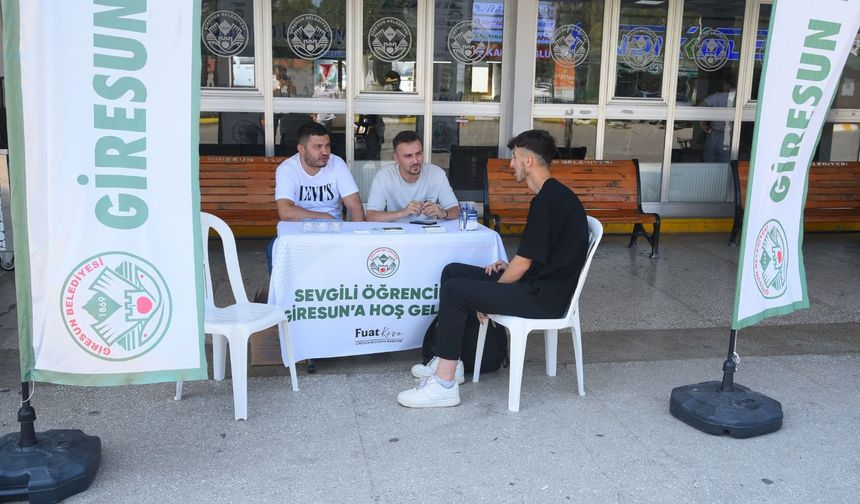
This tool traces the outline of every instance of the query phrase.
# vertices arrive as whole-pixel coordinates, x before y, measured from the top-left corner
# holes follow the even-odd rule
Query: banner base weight
[[[723,391],[721,381],[710,381],[701,383],[674,388],[671,393],[670,402],[670,413],[678,419],[699,430],[709,434],[719,435],[726,434],[736,438],[747,438],[770,433],[780,429],[782,425],[783,414],[780,402],[738,384],[734,384],[731,391]]]
[[[19,445],[20,433],[13,433],[0,437],[0,502],[29,500],[30,504],[44,504],[58,502],[70,496],[85,490],[90,486],[99,468],[101,456],[101,442],[99,437],[87,435],[80,430],[50,430],[36,434],[37,444],[25,448]]]

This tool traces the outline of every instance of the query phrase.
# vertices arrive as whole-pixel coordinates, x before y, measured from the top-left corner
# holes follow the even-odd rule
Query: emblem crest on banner
[[[372,251],[369,255],[367,261],[367,266],[370,273],[379,278],[387,278],[393,276],[400,267],[400,260],[398,254],[392,249],[385,247],[381,247]]]
[[[402,20],[392,17],[386,17],[378,20],[371,27],[368,34],[368,44],[374,56],[382,61],[389,62],[398,61],[402,58],[407,55],[411,47],[412,39],[412,34],[408,27]]]
[[[330,26],[322,17],[312,14],[305,14],[297,17],[291,22],[288,28],[288,42],[290,47],[297,56],[303,59],[309,60],[313,60],[318,58],[324,54],[330,49],[332,42],[332,31]]]
[[[205,47],[213,54],[224,57],[234,56],[242,52],[247,45],[249,36],[249,29],[242,17],[231,11],[222,10],[214,12],[206,18],[202,24],[202,36]]]
[[[449,52],[454,59],[467,65],[482,61],[487,55],[488,49],[489,37],[486,30],[480,22],[476,20],[471,19],[461,21],[454,25],[449,32],[447,40],[447,44]]]
[[[704,71],[714,71],[723,67],[728,60],[729,55],[730,43],[728,37],[716,29],[712,28],[704,28],[696,42],[694,50],[695,60],[697,66]]]
[[[168,329],[171,316],[171,300],[169,291],[163,277],[151,263],[137,256],[122,252],[108,252],[88,258],[74,268],[65,281],[61,293],[61,308],[66,329],[79,347],[94,357],[112,361],[122,361],[137,358],[158,345]]]
[[[658,36],[652,31],[643,27],[637,27],[627,32],[624,36],[627,42],[623,54],[624,62],[631,68],[637,70],[647,70],[654,62],[658,55]]]
[[[787,289],[788,258],[787,236],[781,224],[775,220],[768,220],[761,229],[757,235],[752,257],[754,278],[757,288],[764,297],[771,299],[781,297]]]
[[[590,50],[590,43],[586,32],[578,26],[570,24],[562,26],[556,29],[553,33],[551,45],[551,57],[561,66],[569,68],[573,68],[581,64],[587,56]]]

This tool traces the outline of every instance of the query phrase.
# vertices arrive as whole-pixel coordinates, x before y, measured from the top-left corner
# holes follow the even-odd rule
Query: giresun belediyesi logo
[[[369,255],[367,261],[367,266],[370,273],[379,278],[386,278],[390,277],[399,269],[400,261],[398,254],[392,249],[385,247],[381,247],[372,251]]]
[[[788,263],[789,259],[788,255],[787,236],[781,224],[773,219],[766,222],[757,235],[753,253],[752,263],[755,282],[758,289],[763,296],[770,299],[780,297],[785,293],[787,286]]]
[[[94,357],[112,361],[123,361],[139,357],[158,345],[168,329],[171,317],[171,297],[164,278],[152,264],[137,256],[123,252],[106,252],[86,259],[73,269],[64,283],[61,293],[61,310],[66,329],[78,346]]]

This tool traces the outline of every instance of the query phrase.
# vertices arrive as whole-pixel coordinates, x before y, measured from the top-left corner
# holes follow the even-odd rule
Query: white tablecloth
[[[445,233],[428,233],[419,225],[404,223],[343,223],[340,233],[303,233],[303,222],[280,222],[273,252],[273,269],[270,281],[269,302],[284,307],[290,317],[289,329],[293,339],[296,360],[395,351],[420,347],[427,327],[437,313],[440,275],[445,264],[459,262],[483,267],[499,259],[508,259],[498,233],[480,225],[476,231],[459,231],[457,220],[442,223]],[[402,234],[386,233],[383,228],[398,226],[406,231]]]

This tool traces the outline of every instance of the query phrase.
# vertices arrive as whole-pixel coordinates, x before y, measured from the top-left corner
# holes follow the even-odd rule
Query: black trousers
[[[557,313],[549,313],[547,308],[537,301],[537,293],[531,290],[525,283],[519,282],[502,284],[497,282],[502,272],[486,275],[484,268],[458,263],[452,263],[444,267],[441,278],[438,323],[436,331],[436,354],[443,359],[456,360],[460,357],[467,317],[474,317],[476,311],[488,314],[502,314],[533,318],[547,318],[561,316]]]

